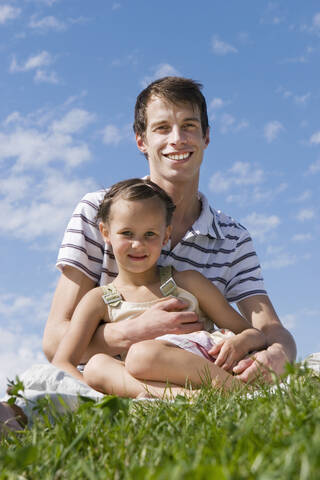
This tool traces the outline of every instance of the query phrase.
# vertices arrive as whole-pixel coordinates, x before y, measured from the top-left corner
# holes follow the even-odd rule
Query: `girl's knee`
[[[126,357],[125,364],[125,368],[130,374],[136,378],[144,379],[148,379],[148,374],[158,360],[159,356],[159,350],[162,346],[159,341],[153,340],[146,340],[132,345],[129,350]]]
[[[101,376],[105,369],[106,355],[102,354],[97,354],[91,357],[85,366],[83,373],[84,381],[92,388],[98,390],[101,383]]]

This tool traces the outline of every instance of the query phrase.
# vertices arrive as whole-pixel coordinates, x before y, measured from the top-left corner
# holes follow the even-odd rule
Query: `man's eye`
[[[167,131],[169,127],[166,125],[162,125],[158,126],[156,130],[161,132],[166,131]]]

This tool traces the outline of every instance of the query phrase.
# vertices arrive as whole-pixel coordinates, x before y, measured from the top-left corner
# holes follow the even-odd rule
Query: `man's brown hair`
[[[200,114],[202,131],[204,137],[206,134],[209,126],[206,101],[201,91],[203,85],[191,79],[181,77],[167,76],[157,80],[148,85],[137,97],[135,108],[135,115],[133,128],[135,133],[143,137],[147,127],[147,120],[146,111],[148,103],[153,96],[158,97],[174,104],[189,103],[194,107],[198,107]]]

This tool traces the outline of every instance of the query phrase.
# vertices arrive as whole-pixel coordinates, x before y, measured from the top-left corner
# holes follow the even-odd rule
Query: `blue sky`
[[[209,198],[213,206],[241,221],[251,232],[263,268],[266,287],[280,317],[296,338],[299,358],[320,349],[320,321],[319,282],[316,273],[319,268],[320,100],[320,4],[317,0],[299,1],[210,0],[153,2],[148,0],[91,1],[79,0],[0,0],[0,231],[1,253],[0,289],[0,391],[3,392],[6,380],[34,363],[43,361],[41,338],[51,299],[59,274],[55,267],[57,251],[67,222],[78,200],[86,193],[124,178],[145,175],[148,170],[146,161],[136,148],[131,126],[135,99],[140,90],[153,79],[167,75],[181,75],[202,81],[208,104],[211,127],[211,142],[206,152],[199,187]]]

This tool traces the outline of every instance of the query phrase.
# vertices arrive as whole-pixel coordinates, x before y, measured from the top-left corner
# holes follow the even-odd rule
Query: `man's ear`
[[[141,152],[145,154],[147,153],[147,149],[144,138],[142,135],[138,134],[136,134],[136,144],[138,148]]]
[[[109,236],[109,232],[106,225],[102,222],[99,222],[99,229],[101,234],[103,238],[106,243],[110,243]]]
[[[166,245],[171,235],[172,231],[172,226],[170,225],[166,227],[166,231],[165,236],[163,241],[163,245]]]
[[[206,149],[208,145],[209,145],[210,141],[210,127],[208,127],[206,132],[204,136],[205,146]]]

